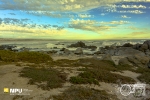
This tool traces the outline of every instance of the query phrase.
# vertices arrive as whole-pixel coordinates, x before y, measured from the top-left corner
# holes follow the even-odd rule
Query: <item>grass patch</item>
[[[6,62],[23,62],[38,63],[45,63],[51,61],[52,61],[52,59],[49,55],[42,53],[30,51],[16,52],[11,51],[7,50],[0,50],[0,55],[1,61]]]
[[[62,85],[65,81],[66,79],[66,75],[61,73],[58,71],[54,69],[50,68],[49,69],[43,68],[36,68],[26,67],[21,71],[20,76],[25,77],[26,77],[30,78],[29,83],[30,84],[35,84],[42,88],[42,89],[47,90],[54,88],[62,87]]]
[[[83,69],[78,69],[85,72],[80,73],[78,76],[72,77],[70,78],[70,82],[76,84],[88,84],[86,83],[93,84],[97,84],[98,86],[98,81],[110,83],[117,83],[117,81],[118,79],[122,81],[122,83],[134,83],[135,81],[131,78],[123,76],[122,76],[118,74],[111,73],[111,71],[121,71],[125,70],[129,68],[132,69],[132,67],[130,66],[125,65],[123,66],[116,66],[113,62],[104,60],[102,61],[103,60],[89,59],[81,59],[80,61],[81,65],[83,63],[89,62],[88,63],[90,62],[90,65],[87,65],[89,66]]]
[[[105,91],[101,90],[101,91],[93,89],[81,87],[70,87],[68,90],[64,91],[61,95],[55,96],[53,96],[53,100],[117,100],[119,99],[115,96],[110,94],[107,94]]]

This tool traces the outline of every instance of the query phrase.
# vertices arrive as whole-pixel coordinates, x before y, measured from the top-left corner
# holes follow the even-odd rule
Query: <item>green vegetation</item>
[[[81,64],[86,62],[90,62],[90,65],[88,65],[89,67],[84,68],[86,69],[78,69],[85,72],[80,73],[79,75],[75,77],[71,77],[70,79],[70,83],[71,82],[75,84],[88,84],[86,83],[93,84],[97,84],[97,85],[99,84],[98,81],[110,83],[117,83],[118,78],[123,83],[134,83],[135,81],[131,78],[123,76],[122,76],[118,74],[111,73],[111,71],[122,71],[127,69],[128,68],[130,69],[133,67],[129,66],[126,65],[122,66],[115,66],[113,62],[109,61],[102,61],[94,59],[81,59],[80,62]],[[128,67],[132,67],[130,68]]]
[[[53,99],[56,100],[117,100],[119,99],[115,96],[110,94],[108,94],[104,91],[103,90],[99,91],[99,90],[92,89],[85,87],[87,88],[81,87],[70,87],[69,89],[63,92],[63,94],[57,96],[53,96]]]
[[[0,50],[0,53],[1,61],[6,62],[21,62],[19,61],[23,62],[38,63],[45,63],[53,60],[52,59],[49,55],[43,53],[27,51],[21,52],[16,52],[5,50]]]
[[[21,72],[20,76],[25,77],[26,77],[30,78],[29,83],[30,84],[35,84],[42,88],[42,89],[47,90],[54,88],[56,88],[61,87],[63,83],[64,83],[66,79],[66,75],[61,73],[58,71],[54,69],[50,68],[49,69],[43,68],[37,68],[29,67],[25,67]]]

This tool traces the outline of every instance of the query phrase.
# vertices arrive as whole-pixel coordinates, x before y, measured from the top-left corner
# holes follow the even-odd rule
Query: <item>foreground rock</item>
[[[83,54],[83,51],[81,47],[80,47],[76,49],[74,53],[79,55]]]
[[[129,56],[139,54],[137,55],[145,56],[145,53],[142,52],[138,50],[136,50],[130,47],[119,47],[121,48],[111,49],[103,49],[102,48],[101,53],[108,54],[114,56]]]
[[[150,50],[150,40],[145,41],[143,44],[136,44],[132,47],[135,49],[139,50],[143,52],[147,52],[145,51]]]
[[[68,47],[78,47],[91,49],[93,51],[97,49],[97,47],[95,46],[90,46],[84,45],[86,44],[81,41],[78,42],[74,44],[72,44]]]
[[[149,64],[150,66],[150,58],[146,56],[134,55],[135,56],[130,56],[123,58],[119,60],[119,64],[122,65],[126,64],[140,67],[150,67]]]

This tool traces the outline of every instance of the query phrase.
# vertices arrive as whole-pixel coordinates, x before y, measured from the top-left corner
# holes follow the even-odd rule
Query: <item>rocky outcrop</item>
[[[122,46],[125,47],[133,47],[133,45],[129,43],[126,43]]]
[[[17,47],[15,46],[5,45],[1,45],[0,48],[0,50],[13,50],[13,48]]]
[[[67,47],[78,47],[91,49],[93,51],[97,49],[97,47],[95,46],[90,46],[84,45],[86,44],[81,41],[80,41],[74,44],[72,44],[69,46]]]
[[[101,49],[101,51],[102,53],[109,54],[113,56],[129,56],[138,54],[139,55],[143,56],[146,54],[138,50],[136,50],[130,47],[119,47],[121,48],[111,49]]]
[[[139,50],[143,52],[147,52],[145,51],[150,50],[150,40],[145,41],[143,44],[136,44],[132,47],[135,49]]]
[[[70,50],[66,49],[64,50],[64,54],[70,55],[69,54],[71,53]]]
[[[81,47],[78,47],[75,51],[74,53],[78,55],[84,54],[83,53],[83,51]]]
[[[85,43],[84,43],[81,41],[78,42],[74,44],[72,44],[68,47],[78,47],[85,48],[86,47]]]
[[[103,55],[102,57],[102,60],[108,60],[112,61],[111,55],[105,54],[107,55]]]
[[[119,64],[122,65],[126,64],[140,67],[144,67],[145,66],[149,67],[150,58],[146,56],[134,55],[135,56],[130,56],[123,58],[119,60]]]

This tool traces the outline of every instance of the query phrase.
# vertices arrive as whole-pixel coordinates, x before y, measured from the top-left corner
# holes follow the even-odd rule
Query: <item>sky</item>
[[[67,39],[72,40],[81,39],[88,40],[93,39],[91,40],[98,39],[150,39],[150,0],[0,0],[0,38],[19,38],[47,39]]]

